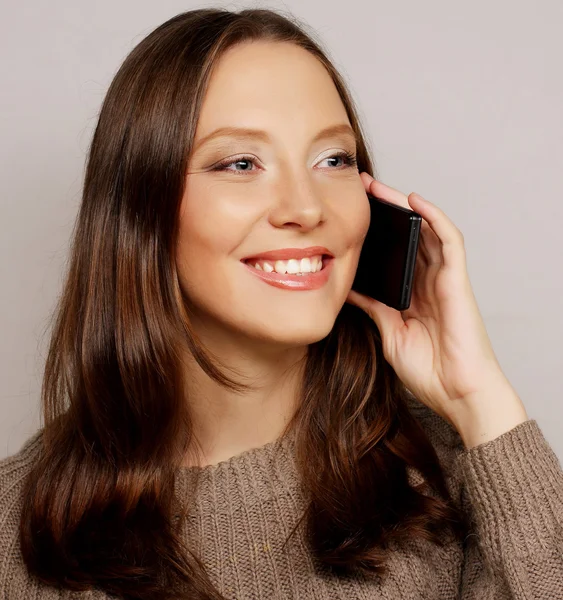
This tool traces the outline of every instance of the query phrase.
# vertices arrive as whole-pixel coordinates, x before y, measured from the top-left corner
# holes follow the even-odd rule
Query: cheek
[[[353,283],[363,243],[368,232],[370,220],[370,212],[369,201],[360,195],[357,200],[348,202],[345,210],[340,211],[339,220],[342,227],[339,228],[342,242],[342,256],[340,274],[340,282],[346,295]]]
[[[205,280],[208,286],[213,286],[213,278],[218,266],[238,243],[234,230],[230,225],[228,220],[222,219],[221,215],[209,210],[189,210],[182,213],[180,220],[177,250],[177,259],[179,275],[185,286],[189,289],[197,289]]]
[[[217,218],[212,219],[216,226],[215,231],[206,221],[210,216],[197,215],[191,214],[189,218],[181,218],[176,255],[177,272],[181,289],[192,310],[198,313],[216,312],[213,305],[222,298],[229,297],[232,293],[230,286],[231,282],[227,276],[228,268],[228,252],[236,240],[230,238],[228,234],[228,227]],[[219,232],[223,229],[224,236]]]
[[[370,210],[369,201],[360,197],[356,201],[348,203],[346,207],[341,210],[339,219],[342,224],[342,232],[344,236],[344,243],[347,248],[358,255],[358,257],[364,240],[367,234],[370,222]]]
[[[255,222],[260,218],[259,205],[246,201],[244,197],[240,197],[241,193],[236,194],[225,192],[220,185],[208,186],[194,184],[187,188],[182,204],[180,215],[180,235],[186,245],[191,244],[199,246],[211,252],[215,252],[224,256],[234,251],[245,238]]]
[[[229,294],[230,281],[228,275],[232,271],[233,263],[237,258],[241,246],[259,215],[256,215],[256,208],[243,203],[239,199],[209,187],[190,185],[182,201],[176,257],[180,281],[185,294],[199,304],[209,302],[200,295],[213,296]]]

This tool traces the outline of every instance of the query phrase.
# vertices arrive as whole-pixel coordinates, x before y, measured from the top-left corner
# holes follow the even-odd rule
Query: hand
[[[503,409],[508,406],[513,410],[511,422],[494,429],[497,434],[527,419],[523,406],[503,374],[494,352],[469,281],[463,236],[449,218],[436,206],[413,193],[408,196],[375,180],[365,172],[360,175],[368,192],[375,196],[416,211],[422,216],[418,255],[415,268],[411,305],[406,311],[397,311],[374,299],[351,290],[346,301],[363,309],[375,322],[381,334],[384,355],[406,387],[419,400],[466,434],[474,422],[482,429],[487,420],[482,412],[478,417],[470,411],[485,411],[496,396],[502,395]]]

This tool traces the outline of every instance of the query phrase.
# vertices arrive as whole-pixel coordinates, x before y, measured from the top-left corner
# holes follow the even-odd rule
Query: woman
[[[558,460],[502,372],[490,344],[468,280],[462,235],[438,207],[412,193],[408,197],[376,180],[351,96],[327,56],[298,23],[268,10],[227,11],[206,9],[180,14],[153,31],[127,57],[108,90],[91,145],[68,275],[53,331],[43,384],[44,427],[0,467],[0,588],[5,598],[419,598],[563,598],[563,476]],[[401,313],[350,290],[369,219],[367,192],[417,210],[424,220],[411,308]]]

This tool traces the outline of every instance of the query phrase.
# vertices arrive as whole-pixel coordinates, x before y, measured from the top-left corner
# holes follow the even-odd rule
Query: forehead
[[[346,111],[330,75],[316,57],[294,44],[262,41],[244,43],[229,49],[218,61],[214,67],[203,102],[197,129],[197,137],[203,137],[213,129],[232,126],[270,128],[275,126],[309,130],[322,128],[329,124],[348,121]]]

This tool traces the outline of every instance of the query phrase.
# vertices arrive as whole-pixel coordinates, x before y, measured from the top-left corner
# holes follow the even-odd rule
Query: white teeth
[[[300,267],[297,272],[315,272],[315,266],[311,264],[311,260],[308,258],[302,258],[300,262]]]
[[[279,274],[286,274],[305,275],[308,273],[314,273],[320,271],[322,268],[322,256],[315,256],[311,258],[307,257],[300,259],[278,260],[273,263],[265,261],[257,262],[253,265],[256,269],[265,271],[266,272],[275,272]]]
[[[287,263],[287,273],[291,274],[295,274],[301,272],[300,265],[300,261],[295,259],[290,259]]]

